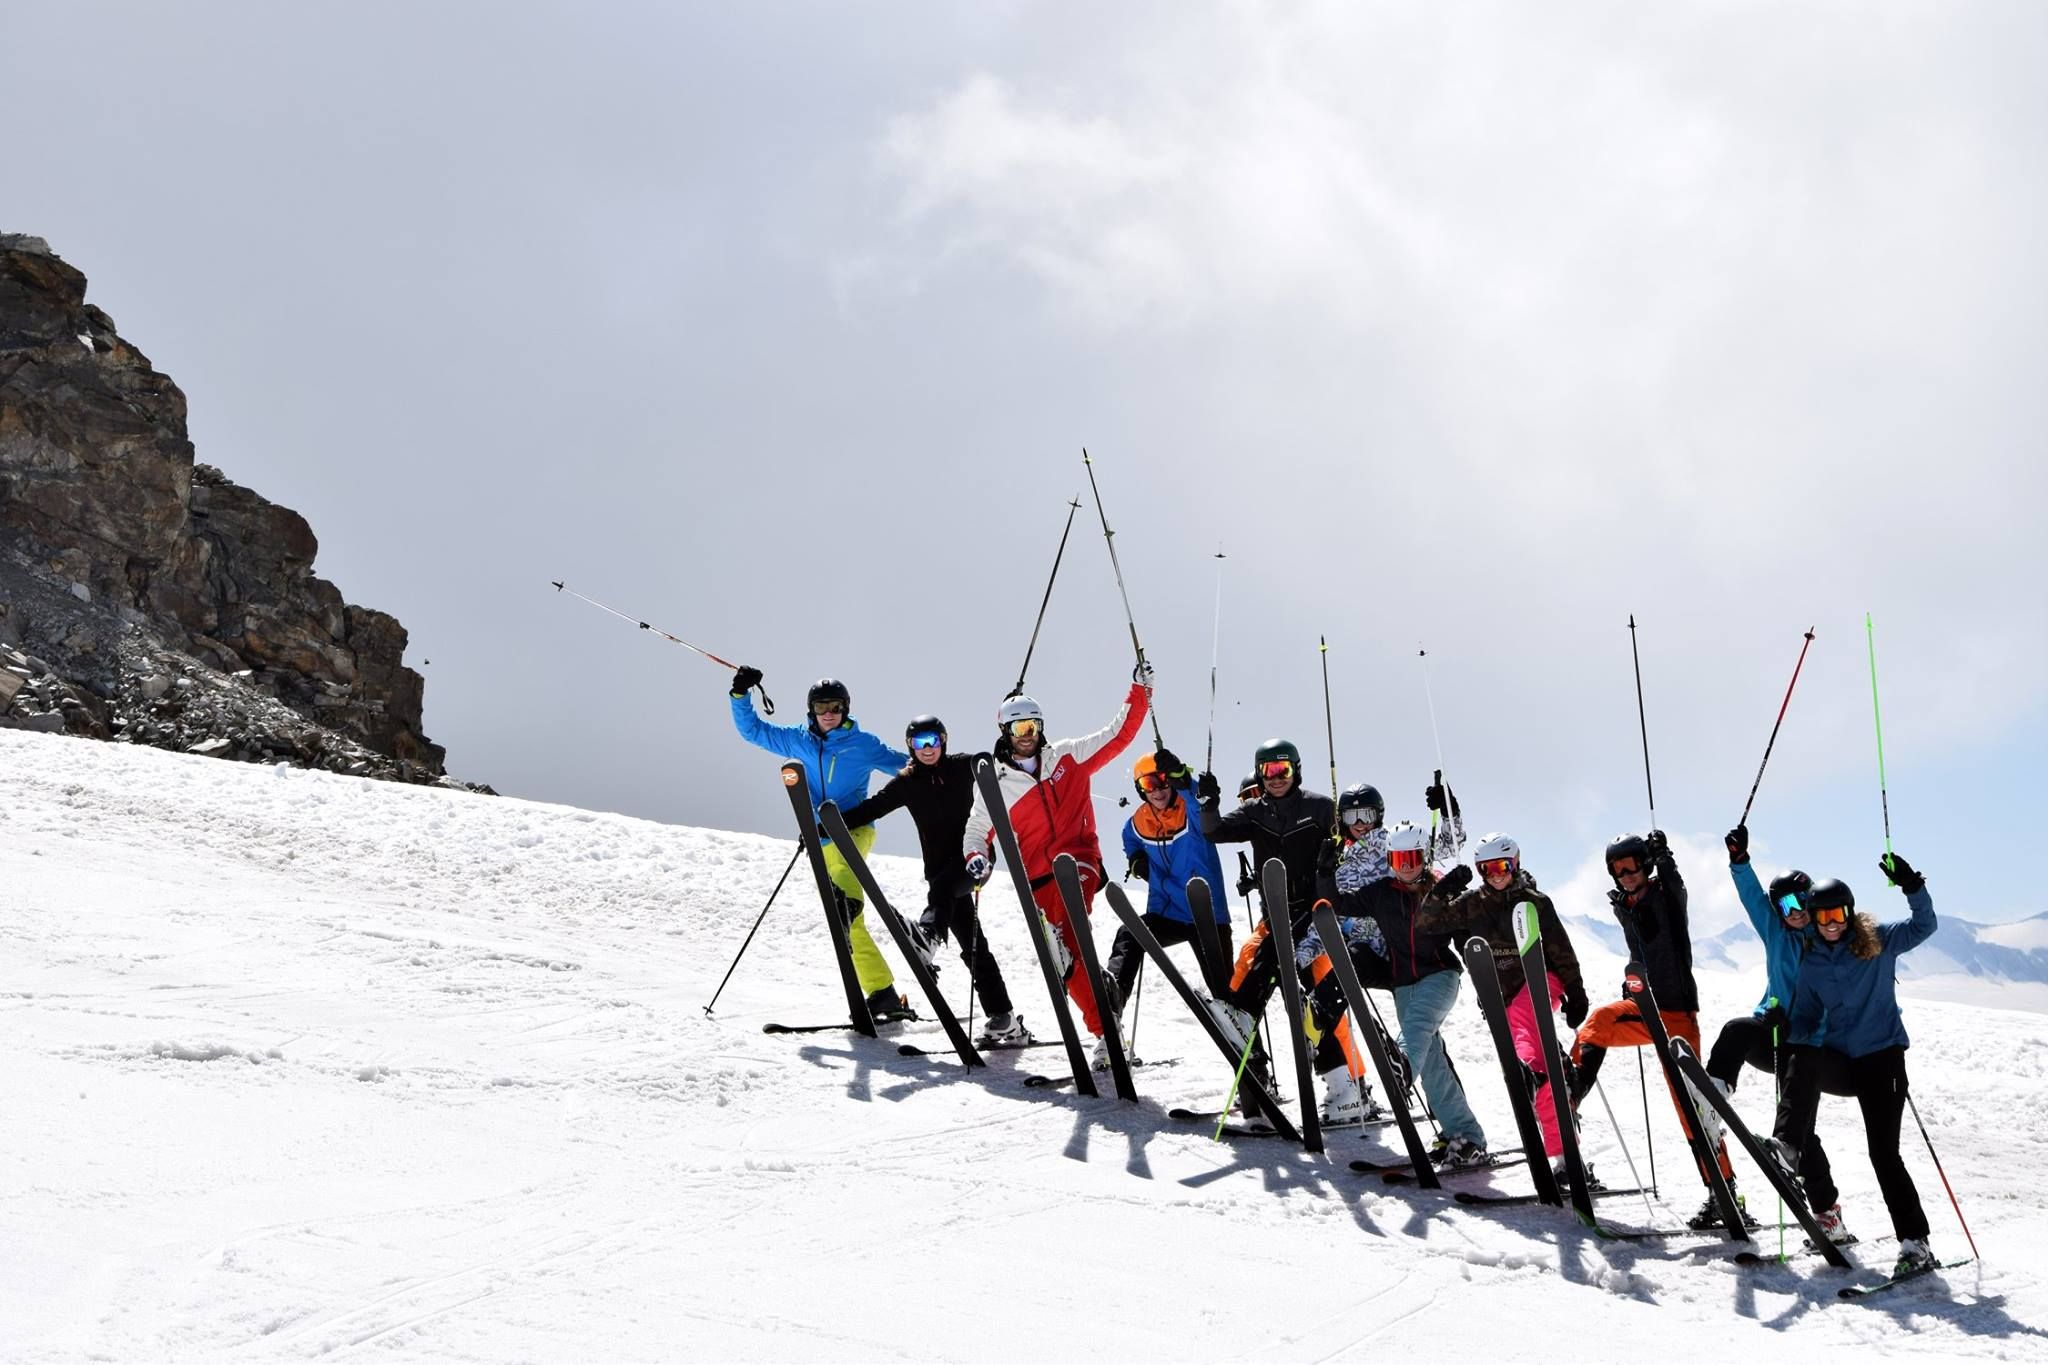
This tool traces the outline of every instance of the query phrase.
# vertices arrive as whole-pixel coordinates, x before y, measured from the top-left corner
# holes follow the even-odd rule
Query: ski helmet
[[[820,700],[836,700],[850,708],[850,694],[846,685],[836,678],[827,677],[821,678],[810,687],[807,694],[807,709],[814,710]]]
[[[1854,912],[1855,901],[1852,889],[1838,879],[1830,878],[1814,884],[1805,902],[1810,910],[1839,908]]]
[[[1650,870],[1651,859],[1647,840],[1638,834],[1624,833],[1611,840],[1605,847],[1605,864],[1612,878],[1614,862],[1624,858],[1633,858],[1639,870],[1647,875]]]
[[[1240,801],[1251,799],[1260,794],[1261,788],[1259,773],[1255,770],[1246,775],[1240,785],[1238,793]]]
[[[1140,757],[1133,765],[1131,771],[1134,784],[1140,796],[1144,796],[1148,791],[1163,784],[1156,782],[1149,787],[1146,778],[1155,777],[1166,777],[1160,771],[1155,754],[1147,754]],[[1164,785],[1170,787],[1171,783],[1169,777]]]
[[[1518,842],[1507,834],[1495,832],[1484,836],[1474,851],[1474,864],[1478,865],[1490,861],[1505,859],[1511,861],[1517,871],[1520,864],[1520,852]]]
[[[1346,825],[1352,822],[1343,818],[1349,812],[1355,810],[1368,810],[1372,812],[1371,824],[1377,826],[1383,821],[1385,808],[1384,800],[1376,788],[1370,784],[1360,783],[1345,789],[1337,803],[1340,817]]]
[[[914,718],[906,725],[905,742],[915,747],[915,740],[917,736],[936,734],[939,741],[939,747],[943,750],[947,737],[946,727],[941,719],[933,715],[925,714]]]
[[[1812,878],[1802,871],[1794,869],[1773,879],[1766,890],[1771,903],[1781,915],[1785,913],[1784,901],[1790,896],[1801,909],[1806,908],[1808,898],[1813,889]]]
[[[1416,852],[1426,852],[1428,847],[1428,833],[1414,822],[1403,820],[1388,828],[1387,849],[1390,854],[1397,851]]]
[[[1043,724],[1044,718],[1042,709],[1034,699],[1025,695],[1019,694],[1007,698],[1000,704],[997,715],[999,727],[1006,730],[1014,722],[1021,719],[1033,719]]]
[[[1276,737],[1268,740],[1259,746],[1255,752],[1255,771],[1263,778],[1265,766],[1268,762],[1288,761],[1292,766],[1294,784],[1299,785],[1302,763],[1298,748],[1289,740]]]

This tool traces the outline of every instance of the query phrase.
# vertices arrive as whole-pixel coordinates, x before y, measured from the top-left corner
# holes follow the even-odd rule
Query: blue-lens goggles
[[[920,732],[909,737],[909,742],[912,749],[921,751],[943,748],[945,736],[937,732]]]
[[[1807,911],[1807,907],[1797,893],[1788,892],[1779,898],[1777,905],[1781,917],[1789,918],[1791,915]]]

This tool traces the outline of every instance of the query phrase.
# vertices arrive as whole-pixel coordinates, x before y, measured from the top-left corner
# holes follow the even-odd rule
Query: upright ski
[[[799,763],[791,762],[782,767],[782,776],[800,831],[801,838],[816,882],[847,998],[851,1028],[865,1036],[876,1037],[877,1031],[853,965],[847,921],[842,917],[839,895],[832,883],[823,855],[821,838],[811,800],[805,768]]]
[[[1491,1032],[1504,1080],[1536,1191],[1544,1203],[1562,1207],[1563,1199],[1545,1153],[1542,1133],[1536,1118],[1506,1016],[1505,1001],[1490,945],[1484,937],[1472,936],[1462,950],[1477,1000]]]
[[[1675,1101],[1687,1106],[1691,1119],[1686,1136],[1696,1161],[1703,1172],[1727,1233],[1732,1240],[1747,1242],[1753,1240],[1743,1220],[1742,1211],[1720,1170],[1718,1155],[1707,1140],[1708,1126],[1703,1120],[1700,1102],[1680,1075],[1672,1059],[1670,1043],[1653,990],[1645,977],[1632,997],[1662,1065],[1668,1086]]]
[[[942,994],[929,967],[915,949],[903,920],[887,899],[851,835],[836,804],[828,799],[820,807],[819,818],[827,834],[831,837],[866,896],[868,903],[885,925],[961,1061],[969,1069],[986,1065]]]
[[[1118,883],[1110,882],[1103,892],[1113,911],[1182,1000],[1191,1014],[1234,1072],[1239,1063],[1240,1054],[1218,1027],[1202,1000],[1167,954],[1157,938],[1132,906]],[[1281,1134],[1294,1141],[1300,1141],[1300,1133],[1251,1068],[1246,1069],[1241,1085],[1253,1104]]]
[[[1796,1180],[1768,1155],[1734,1108],[1732,1101],[1713,1084],[1699,1060],[1684,1039],[1671,1039],[1670,1049],[1674,1062],[1695,1093],[1708,1102],[1720,1115],[1725,1132],[1733,1134],[1753,1162],[1773,1185],[1798,1220],[1815,1249],[1832,1265],[1841,1268],[1851,1268],[1852,1264],[1841,1249],[1828,1240],[1815,1219]]]
[[[1514,910],[1514,926],[1537,1033],[1542,1047],[1548,1085],[1557,1119],[1572,1206],[1585,1224],[1598,1226],[1578,1137],[1576,1115],[1564,1082],[1565,1073],[1549,997],[1547,967],[1542,946],[1540,916],[1533,902],[1523,902]]]
[[[1228,986],[1229,965],[1215,919],[1212,889],[1204,878],[1198,876],[1190,879],[1187,885],[1187,895],[1194,922],[1195,941],[1202,976],[1207,989],[1213,994]]]
[[[1099,1095],[1087,1056],[1079,1040],[1065,991],[1047,936],[1054,932],[1037,908],[997,774],[990,759],[984,758],[975,765],[976,782],[991,819],[1002,860],[1011,873],[1013,883],[1041,969],[1068,1058],[1076,1093],[1092,1097]]]
[[[1416,1179],[1424,1188],[1435,1189],[1441,1186],[1410,1112],[1408,1091],[1397,1084],[1397,1076],[1381,1036],[1370,1015],[1365,992],[1349,954],[1335,910],[1327,901],[1318,901],[1314,913],[1315,924],[1346,1001],[1350,1017],[1354,1022],[1353,1033],[1363,1038],[1384,1092],[1388,1098]]]
[[[1286,1027],[1293,1048],[1301,1106],[1303,1143],[1307,1151],[1318,1152],[1325,1150],[1314,1088],[1314,1066],[1303,1027],[1303,1002],[1295,956],[1284,863],[1273,857],[1262,865],[1262,898],[1270,937],[1274,945],[1276,972],[1285,1010]]]
[[[1107,1008],[1108,995],[1096,946],[1077,861],[1069,854],[1061,853],[1054,859],[1054,875],[1080,948],[1080,966],[1085,973],[1104,1026],[1103,1037],[1114,1087],[1118,1098],[1134,1103],[1138,1099],[1131,1073],[1131,1064],[1124,1047],[1120,1019]]]

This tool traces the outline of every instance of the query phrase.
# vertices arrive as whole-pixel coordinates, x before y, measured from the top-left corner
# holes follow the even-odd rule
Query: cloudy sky
[[[2039,913],[2044,703],[2043,355],[2048,352],[2048,8],[2014,4],[530,5],[65,3],[0,18],[0,84],[13,110],[0,229],[40,234],[93,281],[91,297],[188,394],[199,458],[311,519],[325,577],[409,626],[433,735],[456,773],[522,796],[779,834],[789,821],[772,763],[731,734],[724,671],[550,590],[556,578],[765,673],[787,720],[817,674],[845,677],[864,725],[892,736],[924,709],[980,740],[1020,665],[1065,512],[1092,451],[1171,746],[1203,754],[1221,560],[1216,766],[1234,778],[1267,733],[1294,736],[1327,786],[1318,636],[1327,636],[1340,781],[1374,780],[1410,815],[1436,759],[1419,648],[1427,648],[1444,761],[1479,827],[1515,831],[1539,877],[1597,907],[1589,862],[1609,834],[1649,822],[1626,621],[1637,617],[1658,819],[1689,850],[1713,918],[1730,913],[1714,846],[1743,805],[1806,628],[1818,630],[1752,819],[1767,863],[1842,875],[1887,914],[1864,614],[1874,613],[1895,844],[1929,871],[1942,908],[1980,920]],[[1077,523],[1028,680],[1061,735],[1104,724],[1128,680],[1132,649],[1092,502]]]

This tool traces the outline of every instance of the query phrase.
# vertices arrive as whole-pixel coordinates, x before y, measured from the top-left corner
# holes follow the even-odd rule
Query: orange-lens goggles
[[[1023,718],[1011,722],[1009,726],[1009,733],[1014,737],[1026,737],[1039,735],[1042,726],[1038,720],[1029,718]]]
[[[1820,907],[1811,910],[1812,919],[1818,925],[1826,925],[1847,924],[1850,913],[1846,907]]]
[[[1260,774],[1262,779],[1284,778],[1292,776],[1294,770],[1293,765],[1290,761],[1282,759],[1267,762],[1261,765]]]
[[[1631,860],[1625,864],[1617,863],[1610,866],[1611,876],[1617,879],[1628,876],[1642,875],[1642,869],[1635,861]]]
[[[1515,860],[1510,858],[1481,860],[1477,865],[1478,870],[1482,877],[1500,876],[1505,877],[1512,876],[1515,870]]]
[[[1420,870],[1425,864],[1425,852],[1421,850],[1404,850],[1390,850],[1388,857],[1390,868],[1396,872],[1410,872]]]
[[[1168,789],[1171,785],[1169,777],[1164,773],[1155,770],[1141,775],[1135,780],[1142,791],[1155,791]]]

